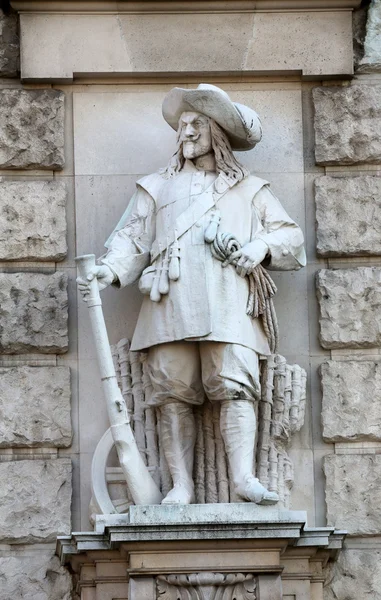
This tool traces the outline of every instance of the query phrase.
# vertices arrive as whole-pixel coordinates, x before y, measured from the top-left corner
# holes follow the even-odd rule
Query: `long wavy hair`
[[[214,152],[216,165],[216,170],[218,174],[222,172],[226,174],[229,178],[235,179],[237,183],[241,181],[249,175],[249,171],[242,165],[238,162],[233,153],[228,137],[224,131],[213,119],[209,119],[212,142],[212,147]],[[183,153],[183,144],[181,140],[181,131],[182,127],[180,123],[176,137],[177,147],[167,166],[162,170],[162,174],[168,178],[172,178],[182,170],[185,160]]]

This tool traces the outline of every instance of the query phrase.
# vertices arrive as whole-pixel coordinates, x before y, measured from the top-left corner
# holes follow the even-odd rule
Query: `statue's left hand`
[[[263,261],[267,254],[269,249],[267,245],[264,241],[257,239],[245,245],[239,250],[231,254],[228,260],[223,263],[223,267],[233,262],[239,275],[244,278],[250,273],[250,271]]]

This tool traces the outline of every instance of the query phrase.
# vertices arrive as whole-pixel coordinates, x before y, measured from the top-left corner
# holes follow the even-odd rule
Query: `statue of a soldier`
[[[200,84],[197,89],[172,88],[163,101],[163,117],[177,133],[177,149],[165,170],[141,178],[128,209],[107,243],[108,251],[88,277],[89,282],[96,276],[100,290],[111,284],[122,288],[139,280],[139,288],[145,295],[132,342],[132,350],[146,351],[148,370],[153,390],[151,404],[161,409],[161,441],[174,485],[162,502],[170,504],[186,504],[194,502],[194,486],[192,476],[195,439],[194,406],[202,404],[206,395],[210,401],[221,403],[220,426],[236,494],[243,499],[261,504],[275,504],[278,500],[277,494],[268,491],[252,473],[256,431],[255,404],[260,395],[259,356],[272,353],[268,328],[247,307],[252,285],[248,277],[259,264],[274,270],[295,270],[305,265],[302,232],[272,193],[267,182],[250,174],[236,159],[231,150],[245,151],[253,148],[261,139],[261,126],[257,114],[248,107],[232,102],[226,93],[212,85]],[[88,281],[78,280],[85,299],[88,292]]]

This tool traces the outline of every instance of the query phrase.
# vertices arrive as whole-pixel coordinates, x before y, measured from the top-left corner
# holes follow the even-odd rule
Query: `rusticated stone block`
[[[52,274],[28,273],[0,273],[0,353],[11,354],[31,351],[45,353],[65,353],[68,347],[67,314],[67,276],[60,271]]]
[[[315,156],[317,164],[328,165],[367,163],[376,163],[381,161],[381,85],[354,85],[347,87],[321,87],[313,89],[313,96],[315,108]]]
[[[316,215],[317,225],[317,252],[323,256],[338,256],[381,255],[381,177],[364,176],[354,177],[334,177],[326,176],[316,179],[315,184]]]
[[[0,168],[35,169],[35,168],[60,169],[64,166],[64,93],[53,89],[22,90],[18,89],[2,89],[0,93]]]
[[[66,200],[67,194],[64,182],[58,181],[2,181],[0,185],[0,260],[60,260],[64,258],[67,251],[66,236]]]
[[[53,546],[46,545],[46,547],[28,548],[20,548],[13,546],[9,556],[0,556],[0,600],[16,600],[20,599],[31,600],[72,600],[72,580],[68,570],[61,565],[58,557],[54,555],[55,551]]]
[[[23,367],[0,368],[0,447],[31,446],[46,446],[65,447],[70,446],[72,437],[70,411],[70,369],[66,367]]]
[[[350,534],[360,534],[369,535],[381,533],[381,517],[379,497],[379,491],[381,487],[381,455],[373,454],[334,454],[324,457],[324,469],[326,480],[327,524],[346,531]]]
[[[370,600],[381,600],[381,552],[376,549],[372,549],[362,548],[361,550],[346,548],[338,554],[338,560],[334,562],[329,562],[325,573],[326,577],[324,592],[324,600],[364,600],[368,598]]]
[[[71,520],[70,510],[72,489],[71,480],[71,461],[67,458],[46,460],[27,460],[4,462],[0,463],[0,543],[32,543],[54,541],[57,535],[70,534]]]
[[[381,363],[372,361],[329,361],[321,365],[323,400],[322,414],[323,436],[326,441],[374,440],[381,441],[381,413],[380,408],[381,386]]]
[[[336,270],[328,269],[320,270],[317,275],[317,295],[320,307],[320,341],[322,346],[327,349],[342,348],[361,348],[374,347],[381,344],[381,313],[379,309],[381,302],[381,267],[360,267],[353,269],[344,269]]]
[[[19,69],[19,42],[18,31],[17,14],[5,15],[0,9],[0,77],[12,77],[16,76]]]

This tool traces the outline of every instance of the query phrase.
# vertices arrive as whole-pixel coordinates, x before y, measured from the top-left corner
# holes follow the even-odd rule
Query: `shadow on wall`
[[[2,10],[4,14],[9,14],[11,11],[10,1],[8,0],[0,0],[0,10]]]
[[[371,4],[371,0],[362,0],[360,7],[359,7],[353,11],[353,46],[355,66],[359,64],[364,55],[364,43],[366,32],[367,15],[369,6]]]

